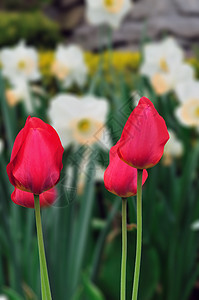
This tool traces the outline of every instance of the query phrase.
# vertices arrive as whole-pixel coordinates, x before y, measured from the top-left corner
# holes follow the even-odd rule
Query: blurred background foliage
[[[0,12],[0,16],[1,20],[0,25],[0,29],[2,33],[0,39],[0,46],[8,45],[13,45],[19,41],[23,39],[32,44],[33,40],[35,45],[41,48],[51,48],[55,46],[61,39],[60,31],[58,25],[54,22],[50,20],[39,11],[35,11],[31,12]]]
[[[146,41],[150,41],[143,33],[142,42],[136,51],[115,49],[110,31],[103,28],[99,35],[99,43],[97,51],[85,51],[83,56],[88,72],[85,84],[81,87],[76,83],[66,88],[51,70],[58,44],[68,42],[68,35],[64,33],[57,23],[47,18],[43,12],[45,5],[60,4],[60,1],[40,1],[6,0],[0,2],[0,44],[1,50],[15,46],[22,40],[35,47],[38,54],[38,67],[41,77],[37,80],[28,84],[34,109],[31,114],[50,122],[48,110],[54,98],[59,94],[81,96],[89,95],[93,97],[105,98],[109,105],[106,126],[110,132],[111,144],[115,144],[120,137],[124,125],[140,96],[144,95],[150,98],[159,112],[165,119],[168,127],[175,132],[184,149],[180,155],[175,156],[172,151],[155,167],[149,171],[149,176],[143,191],[143,249],[139,295],[139,300],[179,300],[198,299],[199,266],[198,261],[199,238],[197,223],[199,216],[199,198],[198,167],[199,149],[197,128],[183,126],[176,117],[175,110],[179,105],[179,100],[173,90],[159,96],[148,77],[140,75],[140,69],[144,59],[143,50]],[[91,152],[82,183],[79,171],[81,163],[85,158],[86,146],[71,144],[65,147],[62,177],[58,186],[59,198],[54,206],[42,211],[42,218],[47,259],[54,300],[62,299],[73,300],[85,299],[90,300],[119,300],[121,247],[121,200],[105,190],[102,177],[95,179],[97,164],[104,170],[108,164],[108,149],[97,145],[90,147]],[[17,206],[11,200],[12,187],[7,178],[6,169],[15,137],[22,128],[29,113],[24,94],[20,94],[20,100],[11,105],[8,100],[7,92],[13,85],[3,74],[0,79],[0,136],[3,143],[0,153],[0,274],[0,294],[4,294],[11,300],[40,300],[39,262],[33,210]],[[128,198],[128,232],[127,299],[130,299],[135,258],[136,222],[136,198]],[[199,60],[197,48],[193,54],[186,57],[185,62],[194,69],[196,81],[199,77]],[[104,49],[103,35],[109,46]],[[4,66],[1,60],[1,70],[4,71]],[[196,221],[196,229],[192,227]],[[66,180],[71,179],[66,185]]]

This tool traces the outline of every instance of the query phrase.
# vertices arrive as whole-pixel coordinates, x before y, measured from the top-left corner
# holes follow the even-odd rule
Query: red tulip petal
[[[30,208],[34,208],[34,196],[32,193],[23,191],[16,188],[15,188],[14,192],[11,194],[11,198],[12,200],[15,204]],[[52,205],[56,200],[57,196],[57,192],[56,188],[53,188],[39,195],[40,202],[40,206],[42,207],[46,207]]]
[[[52,126],[43,122],[43,121],[37,118],[31,118],[29,117],[26,122],[25,126],[17,136],[14,144],[10,162],[7,167],[7,172],[11,183],[18,188],[22,190],[31,192],[35,194],[41,194],[42,192],[51,188],[59,181],[60,176],[60,172],[63,166],[62,163],[63,148],[58,135]]]
[[[106,189],[110,191],[112,193],[117,195],[121,197],[129,197],[137,194],[137,169],[134,168],[123,162],[119,157],[117,152],[120,141],[117,144],[111,148],[109,154],[109,165],[106,170],[104,174],[104,182]],[[142,185],[147,180],[148,174],[146,170],[144,170],[143,172]]]
[[[163,155],[164,147],[169,138],[168,131],[164,120],[158,113],[149,99],[142,97],[139,102],[138,106],[134,109],[127,121],[123,130],[120,142],[118,149],[118,153],[121,159],[131,166],[139,169],[143,169],[151,167],[158,163],[162,156]]]
[[[55,185],[59,179],[60,174],[59,167],[55,163],[56,155],[60,155],[57,152],[57,146],[54,142],[53,136],[47,132],[43,132],[43,129],[30,129],[25,141],[22,146],[18,153],[17,158],[14,162],[13,175],[15,182],[18,182],[19,186],[17,187],[21,188],[21,186],[25,187],[29,191],[31,191],[36,194],[39,194]]]

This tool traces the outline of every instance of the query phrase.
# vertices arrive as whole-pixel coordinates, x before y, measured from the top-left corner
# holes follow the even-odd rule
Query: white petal
[[[50,101],[50,106],[48,111],[48,115],[50,119],[52,125],[55,127],[59,134],[63,144],[66,146],[71,140],[76,143],[81,141],[92,140],[92,142],[98,141],[98,135],[100,136],[101,132],[98,134],[99,129],[104,127],[108,112],[109,106],[107,99],[99,98],[92,96],[79,97],[69,94],[61,94]],[[77,132],[76,124],[77,124],[84,119],[88,119],[94,124],[92,128],[92,132],[87,135],[81,136]]]
[[[132,6],[131,1],[129,0],[124,0],[124,2],[119,12],[115,13],[112,13],[107,10],[102,1],[100,2],[99,0],[94,3],[96,1],[87,1],[87,8],[86,15],[89,22],[94,25],[107,24],[114,28],[117,28],[120,24],[122,20],[129,11]]]
[[[171,130],[169,130],[170,139],[168,141],[165,146],[164,151],[164,155],[169,155],[174,157],[178,157],[182,155],[183,153],[183,146],[182,142],[178,139],[177,138],[175,132]]]
[[[179,101],[182,103],[189,100],[190,99],[195,99],[199,98],[199,81],[190,81],[186,82],[182,82],[177,85],[175,89],[175,91]]]
[[[181,124],[185,126],[189,126],[184,120],[184,118],[182,116],[182,107],[180,106],[174,111],[176,112],[174,112],[176,117]]]
[[[74,83],[82,87],[85,83],[87,78],[88,69],[85,62],[84,53],[82,49],[78,46],[73,44],[68,46],[60,45],[58,46],[55,55],[55,64],[58,63],[58,70],[53,72],[56,77],[57,75],[58,77],[57,72],[59,73],[59,68],[63,68],[66,70],[65,75],[61,69],[61,72],[63,75],[62,82],[63,80],[63,86],[67,88],[74,84]]]
[[[194,221],[191,225],[191,230],[195,231],[199,230],[199,220]]]

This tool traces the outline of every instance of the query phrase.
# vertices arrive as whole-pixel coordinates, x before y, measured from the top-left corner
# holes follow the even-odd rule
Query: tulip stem
[[[140,271],[141,258],[142,242],[142,178],[143,170],[139,170],[138,168],[137,173],[137,239],[136,254],[136,258],[134,276],[133,291],[132,296],[132,300],[137,300],[138,290],[139,281]]]
[[[34,195],[35,214],[36,220],[37,233],[38,245],[39,252],[40,268],[41,280],[42,300],[52,300],[51,294],[47,267],[45,253],[43,238],[42,226],[41,219],[40,208],[39,195]]]
[[[122,198],[122,251],[121,270],[121,285],[120,298],[121,300],[125,300],[126,298],[126,269],[127,251],[127,218],[126,214],[127,206],[127,198]]]

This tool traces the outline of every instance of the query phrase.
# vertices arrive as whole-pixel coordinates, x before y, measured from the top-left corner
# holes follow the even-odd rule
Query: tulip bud
[[[11,198],[12,200],[15,204],[30,208],[34,208],[34,195],[31,193],[20,190],[16,188],[15,188],[14,192],[11,194]],[[39,197],[40,203],[40,207],[47,207],[51,205],[56,201],[57,195],[57,191],[55,187],[51,189],[40,194]]]
[[[121,136],[120,143],[118,147],[118,154],[121,159],[129,165],[135,168],[140,169],[146,169],[152,167],[157,164],[163,155],[164,147],[169,138],[169,134],[164,120],[158,113],[151,101],[145,97],[142,97],[139,102],[137,107],[133,111],[129,117],[125,125]]]
[[[104,184],[106,189],[112,193],[121,197],[124,198],[136,195],[137,193],[137,169],[134,168],[128,165],[122,161],[119,157],[117,152],[120,141],[118,141],[118,143],[110,149],[109,156],[109,165],[106,170],[104,174]],[[142,185],[144,184],[148,176],[148,174],[146,170],[144,170],[143,173],[142,181]]]
[[[62,158],[64,150],[61,144],[60,138],[54,128],[48,124],[37,118],[31,118],[29,115],[24,128],[20,131],[15,140],[11,156],[10,162],[7,166],[7,171],[9,179],[12,185],[21,190],[33,193],[34,194],[40,194],[56,185],[60,178],[60,173],[63,166],[62,163]]]

